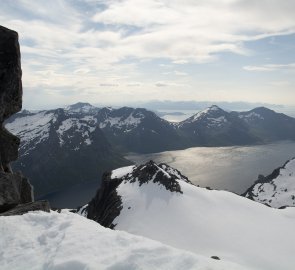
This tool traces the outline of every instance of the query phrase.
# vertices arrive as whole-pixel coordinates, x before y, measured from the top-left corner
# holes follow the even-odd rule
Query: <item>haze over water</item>
[[[149,160],[153,160],[158,163],[163,162],[179,170],[195,184],[205,187],[209,186],[210,188],[227,190],[238,193],[242,193],[253,184],[259,174],[268,175],[275,169],[283,165],[286,161],[295,156],[295,142],[284,141],[277,143],[265,145],[240,147],[239,146],[227,147],[199,147],[189,148],[184,150],[172,151],[150,154],[130,154],[125,157],[139,165]]]

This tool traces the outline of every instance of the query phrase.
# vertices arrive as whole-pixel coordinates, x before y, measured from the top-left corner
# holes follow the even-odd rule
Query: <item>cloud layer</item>
[[[80,0],[71,1],[61,0],[45,1],[16,0],[1,2],[0,19],[2,24],[19,32],[23,57],[24,85],[32,95],[42,89],[52,100],[64,97],[68,101],[86,98],[104,99],[106,102],[119,101],[118,94],[135,99],[148,98],[149,94],[162,98],[158,86],[169,86],[171,90],[171,97],[177,99],[177,91],[185,86],[187,90],[186,98],[201,98],[200,94],[192,95],[196,83],[189,76],[191,72],[183,67],[187,65],[199,65],[218,62],[223,53],[231,53],[235,55],[250,56],[256,53],[254,48],[248,48],[247,43],[265,39],[269,37],[295,34],[295,2],[291,0],[278,1],[274,0],[163,0],[112,0],[108,1]],[[295,64],[283,63],[244,65],[246,71],[268,71],[291,67]],[[156,69],[160,71],[153,75]]]

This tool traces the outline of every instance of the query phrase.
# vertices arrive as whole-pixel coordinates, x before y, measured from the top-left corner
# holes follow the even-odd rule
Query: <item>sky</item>
[[[152,100],[193,101],[234,101],[257,102],[295,106],[295,0],[107,0],[3,0],[0,6],[0,24],[18,32],[20,40],[22,59],[24,99],[24,107],[32,109],[48,108],[74,103],[80,101],[108,105],[121,105]]]

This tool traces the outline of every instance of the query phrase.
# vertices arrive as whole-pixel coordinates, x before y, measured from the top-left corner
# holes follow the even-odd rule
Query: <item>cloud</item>
[[[103,87],[117,87],[120,85],[116,83],[101,83],[100,86]]]
[[[79,0],[41,0],[35,1],[27,0],[1,1],[0,19],[6,26],[19,32],[21,46],[24,89],[36,93],[44,89],[44,94],[49,93],[56,97],[62,96],[64,91],[71,91],[75,95],[88,95],[92,98],[96,95],[100,98],[119,99],[118,90],[131,98],[144,96],[145,92],[160,90],[157,88],[167,86],[171,88],[183,88],[192,82],[183,81],[187,74],[193,74],[185,66],[218,61],[219,55],[225,52],[241,55],[248,55],[247,42],[270,37],[295,33],[295,2],[291,0],[278,1],[274,0],[168,0],[89,0],[85,1]],[[267,71],[294,68],[285,65],[244,66],[246,70]],[[168,76],[164,77],[162,72],[167,70],[171,72]],[[144,67],[144,63],[149,63],[149,68]],[[130,88],[134,89],[131,96]],[[175,81],[171,83],[164,80]]]
[[[243,69],[249,71],[257,71],[268,72],[280,70],[295,70],[295,63],[291,63],[289,64],[268,64],[257,66],[244,66]]]
[[[177,64],[181,63],[194,62],[200,63],[214,61],[217,53],[229,51],[238,54],[246,54],[250,52],[244,47],[244,42],[295,32],[295,23],[293,16],[295,9],[294,1],[286,0],[283,4],[279,1],[227,0],[209,0],[205,1],[179,0],[162,1],[156,0],[114,0],[109,2],[104,10],[96,13],[93,17],[93,21],[109,26],[115,26],[125,30],[133,26],[138,30],[122,38],[122,42],[132,49],[132,54],[136,57],[167,58]]]
[[[271,85],[277,87],[284,87],[289,86],[292,84],[288,81],[273,81],[269,83]]]
[[[169,86],[169,84],[162,82],[159,82],[155,83],[155,86],[160,87],[165,87]]]

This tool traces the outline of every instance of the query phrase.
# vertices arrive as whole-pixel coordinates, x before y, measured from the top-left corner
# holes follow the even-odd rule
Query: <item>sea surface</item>
[[[275,169],[283,165],[286,161],[295,156],[295,142],[285,141],[266,145],[239,147],[241,146],[227,147],[197,147],[174,151],[169,151],[151,154],[129,154],[126,158],[138,164],[153,160],[158,163],[165,163],[177,169],[186,176],[195,184],[204,187],[210,187],[214,189],[228,190],[240,194],[246,191],[257,179],[259,174],[266,175],[270,174]]]
[[[240,194],[250,187],[258,177],[259,174],[268,175],[276,168],[282,166],[286,161],[295,156],[295,142],[285,141],[266,145],[243,147],[196,147],[183,150],[173,151],[169,151],[151,154],[130,154],[125,157],[137,164],[143,163],[152,159],[158,163],[163,162],[179,170],[194,183],[203,187],[210,187],[215,189],[228,190]],[[53,207],[64,208],[75,208],[78,206],[84,205],[91,200],[99,187],[100,177],[99,175],[97,181],[81,184],[49,194],[38,199],[48,199]]]

